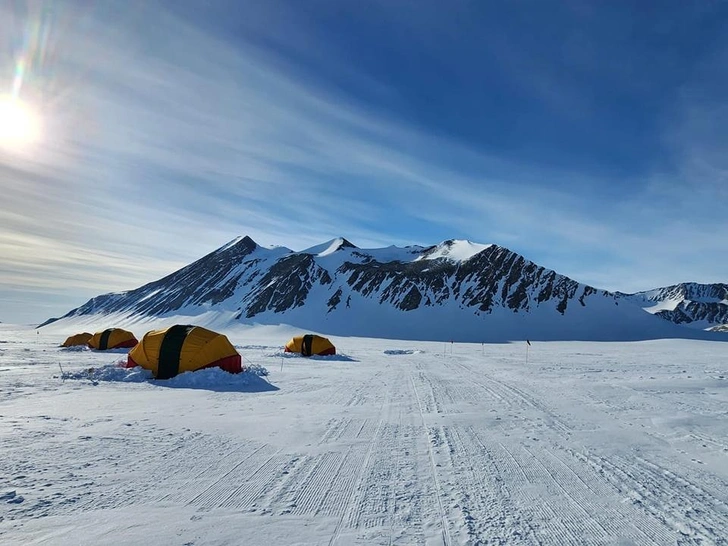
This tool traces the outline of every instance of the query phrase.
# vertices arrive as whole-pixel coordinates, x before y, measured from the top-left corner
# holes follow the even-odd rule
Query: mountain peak
[[[218,249],[218,252],[222,252],[230,249],[234,247],[240,246],[252,252],[254,250],[258,247],[257,243],[249,236],[245,235],[246,236],[239,236],[232,240],[227,243]]]
[[[467,240],[448,239],[437,245],[429,248],[420,255],[416,260],[432,260],[442,258],[452,261],[465,261],[493,245],[476,243]]]
[[[311,247],[300,252],[302,254],[310,254],[319,257],[323,257],[332,254],[337,251],[348,248],[356,249],[357,247],[345,238],[343,237],[338,237],[326,242]]]

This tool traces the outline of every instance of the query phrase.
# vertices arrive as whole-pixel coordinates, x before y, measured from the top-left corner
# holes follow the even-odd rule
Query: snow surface
[[[306,254],[310,254],[314,255],[318,257],[322,257],[327,256],[339,250],[344,243],[344,238],[339,237],[318,245],[309,248],[300,252]]]
[[[466,261],[475,255],[493,245],[489,244],[482,244],[476,243],[466,240],[451,240],[440,244],[431,251],[421,256],[416,260],[421,260],[425,259],[432,260],[441,258],[445,258],[454,261]]]
[[[645,304],[641,306],[644,310],[652,314],[655,314],[661,311],[672,311],[680,305],[683,301],[682,299],[665,299],[665,300],[654,302],[648,301],[650,300],[645,300]]]
[[[408,262],[415,261],[425,247],[417,246],[413,246],[399,247],[391,245],[387,247],[372,249],[358,249],[357,254],[368,256],[381,263],[394,262]]]
[[[692,340],[662,340],[625,343],[569,342],[470,344],[331,337],[341,355],[308,359],[280,352],[293,331],[286,327],[241,327],[225,330],[252,371],[239,377],[213,369],[156,382],[144,371],[117,368],[125,353],[60,348],[62,331],[1,324],[0,335],[0,544],[173,544],[177,545],[406,544],[672,545],[677,544],[728,545],[728,358],[724,343]],[[137,330],[163,324],[137,323]]]

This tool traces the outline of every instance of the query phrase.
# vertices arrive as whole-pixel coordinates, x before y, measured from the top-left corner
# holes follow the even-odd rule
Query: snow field
[[[539,544],[548,545],[657,544],[728,545],[728,358],[722,343],[682,340],[618,343],[557,342],[532,344],[526,361],[526,344],[453,344],[331,337],[341,354],[337,359],[297,359],[279,352],[288,337],[269,327],[234,330],[228,334],[255,371],[245,378],[210,369],[158,383],[138,371],[111,368],[124,354],[59,349],[56,335],[0,324],[0,544]]]

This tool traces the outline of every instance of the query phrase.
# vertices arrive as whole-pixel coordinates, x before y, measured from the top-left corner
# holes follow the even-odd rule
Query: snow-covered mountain
[[[715,328],[719,330],[721,325],[728,325],[728,285],[720,283],[712,284],[683,283],[633,294],[619,294],[639,305],[649,312],[675,323],[699,329]]]
[[[59,320],[98,324],[104,317],[123,322],[150,317],[181,317],[189,322],[214,315],[236,323],[285,324],[330,334],[409,339],[448,340],[479,342],[520,339],[567,340],[626,340],[668,337],[704,337],[712,334],[682,328],[653,316],[634,303],[639,298],[625,297],[589,286],[542,267],[501,246],[452,239],[430,247],[412,246],[362,250],[341,237],[299,252],[282,247],[264,248],[247,236],[236,239],[195,262],[159,280],[130,291],[97,296]]]

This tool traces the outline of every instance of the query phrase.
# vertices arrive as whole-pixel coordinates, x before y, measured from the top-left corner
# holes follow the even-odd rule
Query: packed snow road
[[[208,370],[196,381],[153,382],[105,368],[125,354],[62,350],[48,334],[2,325],[0,334],[0,538],[2,544],[462,544],[623,545],[728,545],[728,344],[672,340],[636,343],[533,343],[527,357],[525,344],[476,345],[339,338],[334,340],[342,356],[314,359],[290,358],[279,353],[287,332],[242,330],[229,333],[247,363],[266,367],[270,375],[244,381],[219,370]],[[70,373],[65,381],[60,378],[59,362]]]

